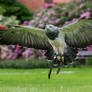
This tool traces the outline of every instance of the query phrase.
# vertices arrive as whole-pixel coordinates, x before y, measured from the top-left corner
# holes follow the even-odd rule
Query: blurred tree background
[[[73,1],[69,3],[57,4],[50,4],[46,5],[44,9],[42,9],[38,10],[38,11],[34,17],[33,20],[30,21],[29,25],[36,26],[34,27],[44,28],[46,24],[51,24],[55,25],[59,27],[63,27],[62,26],[78,20],[78,19],[83,17],[86,18],[91,18],[92,16],[92,0],[73,0]]]
[[[21,3],[16,0],[0,0],[0,14],[7,17],[14,16],[16,16],[17,19],[20,20],[21,24],[24,20],[31,20],[33,16],[33,11],[31,11],[27,8],[25,7],[27,6],[25,6]]]
[[[30,10],[25,6],[21,3],[16,0],[0,0],[0,25],[5,25],[5,26],[9,25],[13,25],[20,24],[32,26],[42,28],[44,29],[46,24],[51,24],[55,25],[59,27],[61,27],[65,25],[69,24],[76,21],[81,18],[92,19],[92,0],[75,0],[69,3],[58,4],[54,4],[50,2],[47,0],[45,1],[47,2],[44,7],[35,11],[35,12]],[[43,66],[47,68],[49,64],[50,63],[46,63],[46,58],[44,55],[45,52],[41,50],[37,50],[26,48],[25,48],[18,46],[11,46],[11,48],[6,46],[7,47],[1,46],[1,52],[3,52],[0,57],[0,59],[5,59],[9,62],[7,63],[3,62],[3,64],[1,61],[0,67],[5,68],[3,67],[7,67],[9,68],[23,66],[24,67],[32,67],[31,65],[33,65],[38,68]],[[29,63],[27,62],[23,63],[19,62],[13,62],[8,60],[13,60],[20,59],[20,56],[21,56],[23,60],[25,56],[25,61],[29,61]],[[85,64],[90,65],[88,64],[92,65],[92,58],[89,58]],[[78,62],[76,62],[69,66],[74,66],[74,68],[77,64],[79,67],[80,63]],[[91,47],[84,48],[89,51],[92,51],[92,45]],[[37,63],[38,60],[40,61],[42,60],[43,62],[39,62]],[[31,60],[32,58],[34,62],[30,62]],[[37,59],[39,59],[35,61],[34,59],[36,58]],[[45,62],[46,64],[46,66],[45,66]],[[6,52],[5,50],[6,47]],[[4,48],[4,52],[3,50]],[[20,61],[22,60],[18,60]],[[6,53],[8,54],[5,54]],[[22,63],[22,66],[21,65]]]

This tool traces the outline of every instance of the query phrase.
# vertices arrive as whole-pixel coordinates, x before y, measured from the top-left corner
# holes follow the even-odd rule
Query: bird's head
[[[58,27],[57,27],[53,25],[49,24],[50,25],[46,25],[45,30],[45,32],[51,33],[52,31],[54,33],[59,31]]]
[[[55,26],[50,24],[51,25],[46,25],[45,29],[46,35],[47,35],[49,39],[53,40],[57,37],[58,37],[59,32],[59,28]]]

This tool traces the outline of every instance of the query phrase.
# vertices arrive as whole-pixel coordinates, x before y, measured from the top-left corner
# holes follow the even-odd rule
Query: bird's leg
[[[64,61],[64,56],[59,56],[58,54],[57,58],[58,64],[58,69],[56,74],[60,74],[59,73],[63,65]]]
[[[48,75],[49,80],[50,78],[53,67],[54,63],[54,60],[53,60],[51,65],[50,68],[49,74]]]
[[[58,65],[58,69],[56,73],[56,74],[60,74],[59,73],[62,67],[63,63],[61,62],[59,62]]]
[[[58,64],[58,69],[56,74],[58,74],[59,73],[62,66],[64,62],[64,56],[56,55],[55,56],[50,67],[50,72],[49,70],[48,78],[50,79],[51,74],[54,64]]]
[[[57,60],[56,56],[57,56],[55,52],[52,62],[52,63],[50,67],[50,71],[49,72],[48,77],[50,80],[51,73],[54,65],[57,64]]]

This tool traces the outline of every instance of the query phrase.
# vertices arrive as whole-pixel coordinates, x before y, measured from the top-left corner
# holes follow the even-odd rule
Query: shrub
[[[89,57],[86,61],[86,65],[91,66],[92,66],[92,57]]]
[[[92,7],[91,3],[92,5],[92,0],[82,0],[78,1],[80,0],[76,0],[73,2],[67,3],[54,5],[52,8],[50,8],[40,9],[36,14],[33,19],[33,20],[30,21],[29,25],[36,26],[34,27],[44,28],[46,24],[51,24],[55,25],[59,27],[61,27],[65,24],[67,24],[78,20],[78,19],[83,17],[88,18],[92,17]]]
[[[3,7],[0,6],[0,14],[4,14],[6,11]]]
[[[36,59],[32,59],[34,60],[26,61],[26,62],[23,60],[16,60],[12,61],[14,60],[4,61],[0,61],[0,68],[12,68],[19,69],[17,68],[22,69],[26,69],[39,68],[48,68],[50,66],[50,62],[49,62],[46,60],[40,60],[40,61]]]
[[[0,0],[0,6],[2,9],[0,9],[0,14],[3,14],[4,16],[9,16],[9,17],[13,15],[16,16],[18,20],[20,20],[22,23],[24,20],[29,20],[32,19],[33,16],[33,12],[28,9],[28,8],[27,8],[24,5],[16,0]],[[3,9],[3,10],[2,10]],[[2,12],[1,12],[2,11]]]
[[[5,25],[6,26],[11,25],[12,26],[20,24],[19,23],[19,22],[16,18],[16,16],[7,17],[0,15],[0,25]]]
[[[69,67],[80,67],[80,62],[78,61],[73,61],[72,63],[67,66]]]

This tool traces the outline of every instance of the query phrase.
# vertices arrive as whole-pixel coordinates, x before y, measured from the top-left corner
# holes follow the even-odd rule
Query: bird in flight
[[[52,61],[52,63],[50,67],[50,70],[48,76],[49,80],[51,75],[52,69],[55,64],[59,65],[58,66],[57,74],[59,73],[62,66],[62,65],[66,65],[70,63],[76,58],[77,50],[79,48],[84,48],[90,45],[92,45],[92,20],[86,19],[82,19],[76,22],[65,26],[60,28],[53,25],[46,25],[45,29],[41,29],[27,26],[21,26],[7,27],[3,30],[4,29],[0,29],[0,45],[14,45],[19,44],[17,45],[24,46],[30,48],[41,49],[46,51],[45,55],[47,56],[47,59]]]

